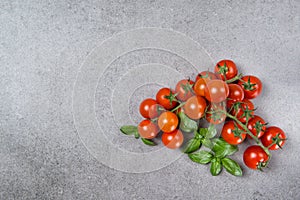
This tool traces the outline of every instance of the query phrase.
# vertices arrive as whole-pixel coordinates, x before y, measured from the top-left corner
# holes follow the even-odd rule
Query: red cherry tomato
[[[204,98],[200,96],[192,96],[194,97],[190,97],[186,102],[183,108],[184,108],[184,111],[187,116],[192,119],[199,119],[204,116],[206,106],[206,102]]]
[[[164,132],[162,135],[162,141],[165,146],[171,149],[175,149],[180,147],[182,145],[184,138],[184,137],[181,131],[177,129],[177,130],[174,131],[169,133]]]
[[[219,124],[225,121],[226,117],[226,114],[224,113],[226,110],[225,106],[221,103],[213,104],[215,103],[211,104],[210,104],[207,109],[206,115],[205,117],[208,122],[214,124]]]
[[[261,137],[261,141],[264,146],[269,148],[271,150],[276,150],[280,148],[284,145],[286,138],[286,136],[284,132],[279,128],[275,126],[270,126],[272,127],[267,127],[265,132],[263,136]]]
[[[189,98],[194,95],[193,92],[193,88],[194,82],[190,80],[182,80],[178,82],[175,89],[175,91],[176,95],[177,93],[176,98],[181,101],[185,101]]]
[[[161,88],[156,95],[156,101],[162,106],[166,109],[169,110],[173,109],[178,103],[177,102],[174,92],[172,91],[168,88]]]
[[[151,106],[158,104],[157,103],[154,99],[148,98],[141,102],[139,109],[140,110],[140,114],[145,118],[150,118],[149,113],[149,109],[150,111]]]
[[[215,67],[215,73],[218,73],[222,80],[228,80],[233,78],[237,75],[238,71],[236,66],[234,62],[230,60],[220,60]]]
[[[253,135],[259,137],[257,138],[261,138],[263,135],[266,129],[266,124],[264,120],[260,117],[256,115],[254,115],[252,119],[249,120],[248,125],[249,126],[247,126],[249,130]],[[248,138],[251,138],[251,136],[247,135]]]
[[[262,87],[262,83],[259,78],[258,78],[254,76],[245,76],[241,78],[241,79],[238,83],[243,89],[245,94],[245,98],[252,99],[257,98],[255,97],[259,96],[262,91],[263,85]]]
[[[224,140],[228,143],[233,145],[237,145],[241,143],[245,140],[246,136],[246,134],[244,130],[238,125],[236,125],[233,121],[229,121],[225,123],[221,132],[221,135]]]
[[[230,113],[238,118],[238,120],[242,122],[242,123],[246,123],[247,118],[247,116],[249,121],[252,117],[253,119],[254,111],[254,107],[253,103],[249,100],[248,99],[244,99],[244,100],[237,102],[228,101],[227,104],[228,108],[232,111]],[[228,105],[231,104],[232,102],[232,105]]]
[[[203,71],[196,76],[196,81],[194,82],[196,82],[201,78],[206,82],[210,81],[211,80],[218,79],[218,76],[212,72],[208,71]]]
[[[244,98],[244,92],[241,86],[237,84],[228,84],[229,90],[229,94],[228,98],[234,101],[242,101]]]
[[[225,100],[229,94],[229,90],[228,86],[224,81],[220,80],[212,80],[207,83],[207,87],[205,89],[205,98],[209,101],[215,103],[219,103]]]
[[[246,149],[243,155],[243,159],[246,166],[252,169],[257,170],[255,169],[260,169],[260,170],[264,167],[265,167],[269,158],[265,151],[259,146],[255,145],[253,146],[251,146]]]
[[[177,115],[169,111],[166,111],[161,114],[158,119],[158,125],[161,131],[162,130],[164,132],[171,132],[175,130],[177,128],[178,124],[178,119]]]
[[[206,96],[205,95],[206,81],[202,78],[198,78],[198,79],[195,84],[193,88],[196,95],[202,96]]]
[[[159,133],[159,129],[156,124],[155,124],[150,120],[146,119],[146,120],[141,121],[139,125],[138,126],[138,131],[139,133],[142,138],[150,139],[155,138],[158,133]]]

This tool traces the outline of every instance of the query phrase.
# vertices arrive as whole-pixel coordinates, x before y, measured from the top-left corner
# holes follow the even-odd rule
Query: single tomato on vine
[[[228,143],[233,145],[237,145],[241,143],[245,140],[246,136],[246,134],[244,130],[237,124],[236,125],[234,121],[229,121],[225,123],[221,132],[221,135],[224,140]]]
[[[263,89],[262,83],[258,77],[250,75],[248,76],[244,76],[240,79],[238,83],[243,89],[245,94],[245,98],[249,99],[253,99],[260,95],[261,91],[262,93],[262,87]]]
[[[164,145],[168,148],[173,149],[179,148],[182,144],[184,139],[184,137],[182,133],[179,129],[177,129],[169,133],[165,132],[162,135],[162,141]]]
[[[205,96],[206,81],[202,78],[199,78],[194,85],[193,89],[194,89],[195,94],[199,96]]]
[[[156,95],[156,101],[162,106],[166,109],[169,110],[173,109],[178,103],[176,97],[176,96],[173,91],[169,88],[163,88],[159,90]]]
[[[248,122],[252,117],[253,119],[254,113],[254,105],[250,100],[246,99],[244,99],[244,100],[236,102],[230,101],[227,102],[227,107],[228,105],[231,114],[237,117],[237,119],[243,123],[246,123],[248,118]]]
[[[205,98],[209,101],[215,103],[219,103],[225,100],[229,94],[229,90],[228,86],[224,81],[215,79],[217,80],[212,80],[207,83],[207,87],[205,89]]]
[[[177,115],[169,111],[166,111],[161,114],[158,119],[158,125],[161,131],[162,130],[164,132],[171,132],[175,130],[177,128],[178,124],[178,119]]]
[[[176,86],[175,88],[176,98],[181,101],[185,101],[189,98],[194,95],[193,87],[194,83],[193,81],[184,79],[184,80],[179,81]]]
[[[184,109],[185,114],[190,118],[195,120],[199,119],[204,116],[205,111],[206,107],[206,102],[204,98],[200,96],[193,96],[188,99],[183,107]]]
[[[245,151],[243,155],[243,159],[246,166],[250,168],[255,170],[257,169],[262,170],[262,168],[266,166],[269,159],[269,157],[265,151],[259,146],[255,145],[248,147]]]
[[[149,98],[144,100],[143,100],[140,105],[139,110],[140,110],[140,114],[145,118],[150,118],[150,111],[151,107],[157,104],[157,102],[153,99]]]
[[[229,90],[228,100],[229,99],[235,101],[242,101],[244,98],[244,92],[241,86],[237,84],[228,84]]]
[[[248,125],[249,126],[247,126],[249,130],[252,134],[258,138],[261,138],[265,132],[266,128],[266,122],[260,117],[256,115],[254,115],[252,119],[249,120]],[[247,135],[248,138],[251,138],[251,136]]]
[[[142,138],[151,139],[156,137],[159,132],[159,129],[156,124],[155,124],[150,120],[146,119],[146,120],[141,121],[139,125],[138,126],[138,131],[140,135]]]
[[[283,146],[285,144],[286,136],[283,130],[278,127],[274,126],[270,126],[272,127],[267,127],[265,132],[263,136],[261,137],[261,141],[264,146],[271,150],[277,150]]]
[[[236,66],[234,62],[230,60],[222,60],[218,62],[215,67],[215,73],[218,73],[222,80],[229,80],[233,78],[237,75],[238,71]]]
[[[219,124],[225,121],[226,117],[226,113],[225,115],[226,110],[225,105],[224,107],[223,103],[213,103],[208,106],[205,117],[208,122],[214,124]]]

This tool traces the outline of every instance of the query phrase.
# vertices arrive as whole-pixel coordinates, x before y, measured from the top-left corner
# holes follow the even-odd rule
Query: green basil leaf
[[[156,143],[149,139],[143,138],[140,139],[142,140],[144,144],[151,146],[153,146],[158,145]]]
[[[136,126],[130,125],[125,125],[127,126],[122,126],[120,129],[121,132],[127,135],[134,135],[136,139],[137,137],[137,140],[140,136],[138,132],[138,128]]]
[[[210,162],[213,158],[213,156],[210,152],[202,150],[203,151],[199,151],[195,153],[192,153],[188,155],[190,159],[194,162],[202,164],[206,164]]]
[[[180,129],[185,132],[192,132],[198,129],[198,127],[197,122],[193,120],[188,117],[182,112],[179,113],[180,123]]]
[[[215,142],[214,146],[212,150],[215,152],[215,156],[218,158],[223,158],[228,155],[231,155],[237,151],[238,151],[238,147],[230,144],[225,141],[221,138],[218,138]]]
[[[205,137],[202,141],[202,144],[206,147],[211,149],[212,147],[213,149],[213,144],[210,139],[206,138]]]
[[[199,134],[204,137],[206,137],[206,136],[208,129],[206,128],[200,128],[199,130]]]
[[[212,138],[216,136],[217,132],[217,131],[214,125],[212,124],[208,127],[207,132],[205,137],[208,138]]]
[[[213,176],[215,176],[219,175],[222,170],[222,164],[220,159],[216,158],[217,159],[213,159],[211,162],[211,164],[210,171]]]
[[[187,144],[186,149],[185,147],[184,153],[191,153],[199,149],[201,145],[201,141],[202,140],[198,139],[192,138],[194,139],[190,139]]]
[[[235,161],[229,158],[223,158],[222,160],[222,164],[226,170],[226,171],[235,176],[242,176],[242,170],[238,163]]]

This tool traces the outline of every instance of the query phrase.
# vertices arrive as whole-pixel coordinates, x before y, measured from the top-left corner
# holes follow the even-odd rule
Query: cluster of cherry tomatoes
[[[255,108],[251,100],[261,94],[263,86],[261,81],[256,77],[251,75],[245,76],[240,75],[234,62],[230,60],[222,60],[217,63],[214,69],[214,72],[204,71],[198,74],[195,80],[188,79],[180,80],[177,84],[174,90],[167,88],[161,88],[156,95],[156,99],[148,98],[141,102],[140,107],[140,114],[145,118],[138,126],[138,132],[141,137],[147,139],[155,138],[162,131],[162,141],[165,146],[172,149],[180,147],[184,140],[184,133],[179,127],[180,120],[178,116],[181,111],[192,120],[197,121],[203,119],[212,124],[218,124],[225,123],[221,132],[221,136],[228,144],[237,145],[243,142],[246,138],[253,139],[257,144],[248,147],[243,154],[244,162],[249,168],[256,169],[260,169],[266,165],[270,157],[269,150],[275,150],[282,147],[286,138],[285,134],[280,128],[273,126],[268,128],[265,120],[261,117],[255,114]]]

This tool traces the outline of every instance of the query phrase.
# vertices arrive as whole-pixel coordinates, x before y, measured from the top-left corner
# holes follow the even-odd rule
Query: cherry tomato
[[[270,126],[272,127],[267,127],[265,132],[263,136],[261,137],[261,141],[264,146],[269,148],[271,150],[276,150],[280,148],[284,145],[286,138],[286,136],[284,132],[279,128],[275,126]]]
[[[237,145],[241,143],[245,140],[246,136],[246,134],[244,130],[238,125],[235,124],[234,121],[229,121],[225,123],[221,132],[221,135],[224,140],[228,143],[233,145]]]
[[[150,111],[151,106],[158,104],[157,103],[154,99],[148,98],[141,102],[139,109],[140,110],[140,114],[145,118],[150,118],[149,113],[149,109]]]
[[[228,98],[234,101],[242,101],[244,98],[244,92],[241,86],[237,84],[228,84],[229,90],[229,94]]]
[[[186,102],[183,108],[184,108],[184,111],[187,116],[192,119],[199,119],[204,116],[206,106],[206,102],[204,98],[200,96],[192,96],[194,97],[190,97]]]
[[[249,126],[247,126],[249,130],[253,135],[259,137],[257,138],[261,138],[263,135],[266,129],[266,124],[264,120],[260,117],[256,115],[254,115],[252,119],[249,120],[248,125]],[[247,135],[248,138],[251,138],[251,136]]]
[[[215,79],[217,80],[212,80],[207,83],[207,87],[205,89],[205,98],[209,101],[215,103],[219,103],[225,100],[229,94],[229,90],[228,86],[224,81]]]
[[[196,95],[202,96],[206,96],[205,95],[206,82],[203,78],[199,78],[196,82],[193,88]]]
[[[245,151],[243,155],[243,158],[244,162],[246,165],[248,167],[255,170],[257,169],[261,170],[264,166],[265,167],[269,158],[265,151],[259,146],[255,145],[248,147]]]
[[[206,116],[205,116],[207,121],[210,123],[215,124],[219,124],[225,121],[226,117],[226,114],[223,112],[226,112],[226,110],[225,106],[221,103],[213,104],[215,103],[211,104],[210,104],[207,109]]]
[[[165,146],[171,149],[175,149],[180,147],[182,145],[184,138],[184,137],[181,131],[177,129],[172,132],[168,133],[164,132],[162,135],[162,141]]]
[[[166,109],[169,110],[173,109],[177,104],[177,101],[174,92],[172,91],[168,88],[161,88],[156,95],[156,101],[162,106]]]
[[[139,133],[142,138],[150,139],[155,138],[158,133],[159,133],[159,129],[156,124],[155,124],[150,120],[146,119],[146,120],[141,121],[139,125],[138,126],[138,131]]]
[[[208,71],[202,71],[202,72],[198,74],[196,78],[196,82],[201,78],[206,82],[210,81],[211,80],[218,79],[218,76],[212,72]]]
[[[238,71],[236,66],[234,62],[230,60],[220,60],[215,67],[215,73],[218,73],[220,76],[222,80],[228,80],[233,78],[237,75]]]
[[[238,120],[242,122],[242,123],[246,123],[248,117],[248,122],[252,117],[253,119],[254,111],[254,107],[253,103],[249,100],[248,99],[244,99],[244,100],[237,102],[233,102],[231,101],[227,102],[227,107],[228,105],[230,110],[231,108],[231,112],[230,113],[238,118]],[[231,102],[233,105],[229,105]],[[233,106],[233,108],[231,107]]]
[[[262,82],[257,77],[253,76],[243,76],[239,82],[238,83],[243,89],[245,94],[245,98],[252,99],[257,97],[262,91],[263,85],[262,87]]]
[[[158,125],[161,131],[162,130],[164,132],[168,132],[168,133],[173,131],[177,128],[178,124],[178,117],[173,113],[169,111],[166,111],[161,114],[158,119]]]
[[[190,80],[185,80],[187,79],[183,80],[182,80],[178,82],[175,89],[175,93],[177,93],[176,97],[178,100],[185,101],[189,98],[194,95],[193,92],[193,88],[194,82]]]

